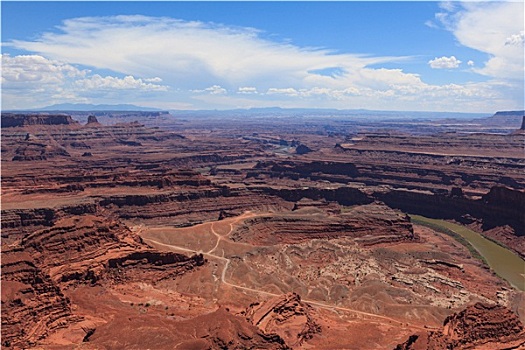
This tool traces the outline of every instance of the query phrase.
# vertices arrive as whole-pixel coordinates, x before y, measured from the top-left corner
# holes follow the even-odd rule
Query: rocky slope
[[[493,186],[488,193],[478,198],[467,197],[461,193],[457,195],[426,192],[409,191],[405,189],[396,189],[382,190],[375,192],[373,196],[390,206],[411,213],[429,217],[453,220],[470,226],[476,230],[496,239],[515,251],[521,256],[525,256],[525,191],[510,188],[503,186]]]
[[[251,244],[264,245],[298,243],[315,239],[330,239],[346,237],[357,239],[361,244],[370,245],[385,242],[396,242],[416,240],[409,218],[405,214],[393,210],[383,204],[371,204],[362,206],[356,206],[338,215],[329,215],[323,210],[307,208],[284,214],[275,214],[246,220],[243,226],[236,230],[231,237],[234,241],[250,242]]]
[[[4,346],[22,347],[32,345],[44,339],[59,328],[69,327],[84,318],[72,310],[70,301],[64,294],[63,290],[82,285],[92,286],[99,285],[108,287],[128,282],[137,281],[155,283],[164,279],[173,279],[204,264],[205,260],[200,256],[189,257],[174,253],[161,253],[150,248],[145,244],[124,225],[119,222],[89,215],[72,217],[58,220],[52,227],[36,231],[23,238],[20,242],[2,251],[2,339]]]
[[[407,341],[397,346],[395,350],[425,350],[450,349],[517,349],[525,346],[525,333],[523,325],[515,314],[503,306],[497,305],[489,305],[477,303],[468,307],[464,310],[447,317],[441,331],[434,331],[412,335]]]
[[[159,324],[158,317],[146,315],[140,318],[121,318],[117,316],[118,322],[112,323],[99,327],[89,340],[90,346],[97,349],[128,349],[133,348],[138,349],[142,348],[165,349],[209,349],[213,350],[230,349],[249,349],[282,350],[290,349],[281,337],[275,334],[266,334],[256,327],[248,322],[242,317],[234,315],[224,308],[220,308],[215,311],[184,321],[175,321],[168,319]],[[126,333],[126,337],[118,336]],[[150,324],[145,323],[145,319],[150,322]],[[156,332],[155,337],[150,333]]]
[[[1,265],[2,275],[2,346],[6,348],[24,348],[34,345],[51,333],[71,322],[79,319],[73,315],[69,299],[65,297],[60,288],[35,262],[30,253],[20,249],[7,249],[3,248]]]
[[[293,293],[274,298],[262,303],[254,303],[249,306],[243,314],[249,322],[261,329],[267,334],[277,334],[284,339],[287,344],[293,347],[301,345],[317,334],[321,332],[321,326],[316,323],[314,316],[314,311],[312,307],[301,301],[300,295]]]

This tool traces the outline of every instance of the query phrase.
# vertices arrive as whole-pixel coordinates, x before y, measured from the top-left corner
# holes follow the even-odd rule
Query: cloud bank
[[[31,103],[43,106],[49,104],[65,102],[89,102],[91,97],[106,95],[109,101],[117,96],[116,91],[120,93],[123,98],[151,92],[163,92],[168,91],[168,86],[158,84],[163,80],[158,77],[142,79],[129,75],[122,78],[115,76],[102,76],[98,74],[94,74],[88,69],[80,69],[71,64],[49,59],[39,55],[21,55],[12,57],[8,54],[1,54],[2,70],[1,82],[2,86],[2,100],[3,108],[28,108],[35,107]]]
[[[164,108],[183,106],[187,108],[232,108],[257,106],[310,107],[476,111],[516,105],[516,100],[509,98],[508,89],[513,88],[506,77],[516,73],[517,67],[511,72],[501,73],[498,64],[516,64],[516,59],[506,54],[506,50],[514,52],[520,45],[520,32],[513,27],[500,34],[502,47],[490,51],[495,53],[483,67],[470,67],[478,73],[502,79],[493,81],[474,83],[436,85],[425,83],[420,75],[393,68],[373,68],[387,64],[391,66],[414,58],[362,55],[335,52],[327,49],[304,47],[269,39],[266,33],[253,28],[237,27],[160,17],[132,16],[115,16],[111,17],[85,17],[65,20],[56,32],[49,32],[32,41],[14,40],[3,45],[30,52],[34,55],[12,57],[3,54],[2,85],[6,85],[8,92],[2,95],[5,108],[23,108],[23,104],[38,102],[18,96],[15,90],[30,89],[39,94],[38,101],[49,99],[45,104],[53,103],[59,98],[82,102],[96,98],[99,103],[118,98],[120,102],[130,100]],[[468,18],[480,16],[477,6],[458,9],[455,4],[442,5],[444,13],[438,17],[466,45],[475,46],[471,34],[479,27],[473,24],[467,34],[467,23],[478,23]],[[457,68],[461,62],[453,56],[443,57],[428,61],[431,68]],[[102,75],[101,70],[114,73]]]

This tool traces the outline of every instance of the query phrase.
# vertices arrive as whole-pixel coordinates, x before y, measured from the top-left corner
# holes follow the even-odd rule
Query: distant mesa
[[[79,123],[72,119],[71,115],[61,114],[22,114],[2,113],[1,118],[1,128],[14,127],[21,127],[33,125],[76,125]]]
[[[86,126],[102,126],[99,122],[96,116],[92,115],[89,115],[88,118]]]
[[[525,110],[521,110],[519,111],[498,111],[492,116],[488,118],[482,120],[483,124],[489,126],[507,127],[517,129],[520,127],[521,123],[523,128],[523,117],[525,114]]]
[[[524,113],[525,115],[525,110],[519,110],[517,111],[499,111],[494,114],[494,117],[498,117],[502,118],[506,117],[523,116]]]

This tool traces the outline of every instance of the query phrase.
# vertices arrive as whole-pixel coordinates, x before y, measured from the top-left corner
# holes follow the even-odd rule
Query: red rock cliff
[[[78,123],[72,119],[71,116],[63,114],[9,114],[1,114],[1,124],[2,128],[9,127],[19,127],[31,125],[72,125]]]

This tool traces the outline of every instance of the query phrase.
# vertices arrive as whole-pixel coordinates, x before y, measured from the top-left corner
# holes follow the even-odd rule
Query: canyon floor
[[[53,114],[2,114],[2,348],[23,349],[512,349],[525,348],[525,278],[513,286],[494,272],[473,247],[452,232],[413,221],[409,214],[458,223],[490,239],[525,260],[525,159],[523,155],[525,132],[517,126],[495,131],[498,115],[479,123],[346,121],[327,117],[261,118],[175,116],[145,112],[98,116]]]

